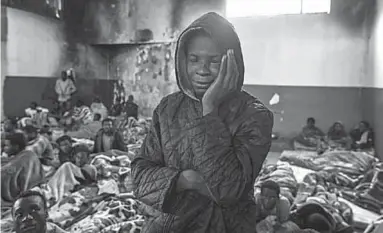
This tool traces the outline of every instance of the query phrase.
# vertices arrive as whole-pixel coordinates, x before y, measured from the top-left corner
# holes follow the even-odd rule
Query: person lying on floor
[[[2,204],[3,206],[13,202],[18,195],[43,182],[45,177],[43,168],[39,158],[35,153],[31,151],[26,149],[27,144],[25,136],[23,133],[15,133],[8,136],[5,141],[5,146],[4,151],[12,157],[8,163],[1,167],[1,190]]]
[[[40,193],[40,192],[28,190],[30,191],[23,192],[16,200],[13,204],[12,211],[12,215],[14,223],[14,229],[16,233],[67,233],[56,225],[48,222],[48,211],[47,202],[43,194]]]
[[[315,124],[315,119],[311,117],[307,119],[307,125],[303,127],[301,132],[294,140],[294,148],[297,150],[303,149],[304,150],[311,150],[315,151],[319,145],[321,141],[325,135]]]
[[[136,188],[134,193],[139,201],[156,210],[156,214],[145,213],[148,217],[142,231],[144,233],[159,232],[176,232],[189,233],[194,232],[247,233],[256,232],[256,205],[253,200],[254,196],[254,183],[270,148],[273,122],[273,114],[259,100],[242,90],[244,75],[244,63],[239,39],[233,27],[226,19],[213,12],[204,15],[192,23],[179,37],[175,56],[177,80],[180,91],[163,98],[153,113],[153,122],[150,130],[145,139],[140,152],[131,163],[133,180]]]
[[[351,140],[347,133],[343,124],[339,121],[333,124],[330,128],[328,132],[327,137],[328,143],[330,148],[339,149],[344,149],[348,150],[351,149]]]
[[[267,180],[261,184],[261,192],[255,195],[255,200],[257,208],[257,232],[293,232],[294,229],[298,228],[294,223],[288,222],[289,218],[290,203],[287,198],[280,195],[280,189],[279,185],[275,182],[271,180]]]
[[[352,143],[352,149],[357,150],[368,150],[374,148],[374,135],[369,123],[365,121],[361,121],[358,125],[356,129],[352,130],[350,134],[352,138],[353,142]]]
[[[102,129],[99,130],[95,138],[94,148],[93,153],[97,153],[109,151],[109,150],[114,149],[122,151],[127,151],[127,147],[124,143],[123,137],[121,133],[116,129],[115,128],[113,124],[113,120],[109,118],[107,118],[102,121]]]
[[[104,104],[102,102],[100,98],[99,97],[95,97],[92,104],[91,104],[90,108],[94,115],[95,114],[99,114],[100,116],[100,121],[101,121],[108,117],[108,111]]]
[[[74,108],[72,117],[74,126],[75,129],[81,126],[81,125],[85,125],[88,124],[93,121],[93,114],[91,110],[88,106],[86,106],[82,100],[78,100]]]
[[[99,130],[102,128],[101,117],[102,116],[98,113],[95,113],[93,119],[93,121],[85,125],[81,125],[78,130],[74,131],[68,131],[66,134],[71,137],[81,139],[94,139]]]
[[[63,196],[69,192],[73,191],[77,187],[80,185],[87,185],[92,183],[96,181],[97,175],[97,168],[90,164],[90,153],[89,148],[85,145],[79,145],[73,146],[72,151],[73,155],[71,161],[64,162],[50,179],[47,183],[48,188],[45,195],[49,201],[55,202],[60,201]]]

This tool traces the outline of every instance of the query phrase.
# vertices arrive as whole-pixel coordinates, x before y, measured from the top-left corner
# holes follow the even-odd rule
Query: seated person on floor
[[[48,211],[47,202],[44,196],[40,193],[36,191],[27,191],[22,193],[13,204],[12,211],[12,215],[14,222],[14,229],[16,233],[65,233],[65,231],[53,224],[47,222],[48,216]]]
[[[126,102],[124,107],[124,111],[126,115],[126,119],[130,119],[128,118],[132,117],[137,120],[138,120],[138,105],[134,102],[134,98],[133,95],[129,95],[128,98],[127,102]]]
[[[71,137],[81,139],[94,139],[99,130],[102,128],[101,117],[102,116],[98,113],[95,113],[93,117],[93,121],[85,125],[81,125],[79,129],[75,131],[68,131],[66,134]]]
[[[76,103],[76,105],[73,112],[72,118],[74,122],[75,128],[78,128],[79,126],[88,124],[93,121],[93,115],[91,109],[87,106],[86,106],[82,100],[78,100]]]
[[[361,121],[358,125],[356,129],[352,130],[350,134],[353,142],[352,143],[352,149],[357,150],[366,150],[373,149],[374,147],[374,136],[373,131],[370,127],[369,123],[365,121]]]
[[[74,153],[73,148],[73,143],[75,142],[70,136],[66,135],[64,135],[57,139],[56,142],[59,147],[59,160],[61,165],[65,163],[66,162],[74,162],[73,153]]]
[[[58,161],[55,161],[52,144],[51,143],[48,138],[38,133],[38,129],[33,126],[29,125],[23,128],[27,138],[27,145],[26,150],[29,150],[35,153],[39,158],[42,164],[48,166],[57,167],[58,165]]]
[[[17,129],[18,124],[17,123],[17,119],[15,118],[7,118],[2,122],[1,137],[1,151],[3,155],[4,150],[6,137],[9,135],[11,135],[16,132],[22,132],[21,130]]]
[[[261,192],[256,194],[255,197],[257,212],[257,232],[262,232],[266,229],[274,228],[274,230],[278,230],[283,224],[287,222],[289,218],[289,214],[290,204],[287,198],[280,195],[280,189],[279,185],[275,182],[270,180],[267,180],[261,184]]]
[[[327,135],[328,143],[330,148],[349,149],[351,148],[351,142],[349,137],[345,129],[344,125],[341,122],[337,121],[339,122],[335,122],[330,128]]]
[[[97,153],[109,151],[109,150],[114,149],[122,151],[127,151],[127,147],[124,143],[124,140],[122,135],[118,130],[114,128],[112,119],[107,118],[102,121],[102,129],[100,129],[95,138],[94,149],[93,153]]]
[[[33,187],[41,183],[44,179],[44,171],[42,167],[41,163],[37,155],[33,152],[25,149],[27,144],[25,136],[23,133],[15,133],[8,136],[5,141],[5,146],[4,150],[11,158],[8,163],[1,167],[1,191],[2,203],[3,205],[14,201],[17,196],[21,193],[28,190]]]
[[[110,115],[116,117],[121,115],[123,111],[124,106],[124,102],[122,101],[120,97],[117,97],[116,99],[116,103],[113,104],[111,108]]]
[[[43,126],[44,125],[48,124],[48,116],[49,110],[40,106],[35,102],[32,102],[28,108],[26,109],[25,110],[26,117],[22,118],[20,121],[22,125],[22,126],[26,126],[25,120],[29,119],[32,121],[32,124],[39,128]]]
[[[317,150],[317,148],[320,144],[321,140],[325,135],[319,128],[315,126],[315,119],[311,117],[307,119],[307,125],[303,127],[303,128],[300,134],[295,138],[294,143],[294,148],[297,150],[301,149],[308,150]]]
[[[97,98],[94,98],[93,102],[90,107],[91,111],[94,113],[92,114],[99,114],[101,118],[100,120],[102,121],[104,119],[108,117],[108,111],[104,104],[101,101],[99,97],[95,97]]]

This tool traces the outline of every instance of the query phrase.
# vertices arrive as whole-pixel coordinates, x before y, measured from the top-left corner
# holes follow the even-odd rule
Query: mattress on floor
[[[342,198],[339,198],[339,200],[344,202],[349,205],[352,209],[354,214],[354,222],[357,227],[365,227],[379,217],[379,215],[371,211],[362,208]],[[308,174],[316,171],[304,168],[302,168],[294,165],[290,165],[291,169],[292,169],[296,179],[298,183],[302,182],[304,177]],[[280,161],[277,163],[281,163]]]

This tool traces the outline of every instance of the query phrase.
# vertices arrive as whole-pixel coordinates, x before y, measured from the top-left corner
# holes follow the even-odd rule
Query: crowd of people
[[[315,124],[316,122],[314,118],[311,117],[307,119],[307,123],[302,129],[299,135],[294,138],[294,149],[297,150],[319,151],[330,150],[342,150],[369,151],[373,150],[374,146],[374,136],[373,131],[368,122],[362,121],[355,127],[349,132],[347,132],[345,127],[340,121],[336,122],[331,126],[326,134],[319,128]]]
[[[290,201],[282,196],[279,184],[270,180],[263,183],[258,194],[254,195],[254,185],[271,146],[273,122],[273,114],[256,98],[242,90],[244,78],[244,63],[239,39],[233,27],[227,20],[215,13],[207,13],[190,25],[179,37],[175,56],[177,80],[180,91],[165,97],[154,111],[150,126],[142,143],[140,151],[131,158],[131,178],[134,185],[134,197],[145,207],[140,210],[145,219],[141,232],[228,233],[257,232],[261,233],[304,232],[334,233],[320,230],[320,222],[314,218],[307,218],[308,226],[318,226],[317,231],[312,229],[301,229],[290,218]],[[125,114],[125,124],[132,125],[138,118],[138,108],[131,95],[124,105],[119,99],[109,112],[98,97],[89,107],[80,100],[71,108],[72,96],[76,89],[73,80],[64,72],[62,78],[57,81],[56,88],[58,99],[56,108],[50,111],[33,103],[26,111],[26,116],[21,120],[7,120],[2,130],[2,151],[7,159],[1,170],[1,191],[2,207],[11,207],[15,232],[31,232],[48,233],[65,231],[49,224],[47,207],[58,201],[66,192],[94,182],[100,174],[111,172],[121,172],[121,168],[103,163],[94,164],[90,162],[92,154],[106,152],[114,149],[128,155],[126,143],[112,117]],[[330,141],[361,150],[374,144],[367,124],[362,122],[358,131],[351,134],[351,144],[340,122],[333,125],[327,136],[315,126],[315,120],[310,118],[297,141],[316,148],[318,141]],[[65,128],[64,134],[55,140],[52,134],[51,127]],[[33,189],[43,183],[52,191],[43,194]],[[78,143],[75,138],[93,139],[93,145]]]

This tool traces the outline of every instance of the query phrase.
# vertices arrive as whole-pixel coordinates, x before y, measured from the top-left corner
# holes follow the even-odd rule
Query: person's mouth
[[[210,85],[214,82],[194,82],[194,86],[199,89],[206,89],[210,87]]]
[[[36,224],[24,224],[26,225],[22,225],[20,229],[23,231],[21,232],[28,232],[36,229]]]

